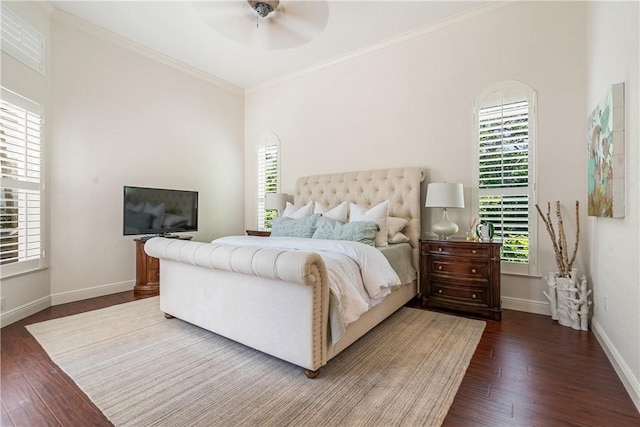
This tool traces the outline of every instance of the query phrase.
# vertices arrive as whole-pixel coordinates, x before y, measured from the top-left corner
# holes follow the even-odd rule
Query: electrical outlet
[[[5,297],[0,297],[0,310],[4,310],[6,308],[6,304]]]
[[[606,294],[604,297],[604,311],[608,311],[608,297]]]

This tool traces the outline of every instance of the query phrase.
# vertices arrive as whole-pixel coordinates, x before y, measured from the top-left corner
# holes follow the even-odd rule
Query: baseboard
[[[596,320],[591,320],[591,328],[594,335],[600,344],[617,374],[631,398],[638,411],[640,412],[640,381],[634,377],[632,372],[612,342]]]
[[[543,315],[550,316],[550,311],[548,302],[529,300],[517,298],[503,296],[501,299],[501,305],[503,309],[507,309],[526,312]]]
[[[134,281],[127,281],[118,283],[104,285],[72,291],[53,294],[51,296],[51,305],[57,305],[82,300],[111,294],[121,292],[132,290],[134,286]]]
[[[0,316],[0,327],[4,327],[30,316],[51,306],[51,296],[47,296],[39,299],[15,308],[2,313]]]

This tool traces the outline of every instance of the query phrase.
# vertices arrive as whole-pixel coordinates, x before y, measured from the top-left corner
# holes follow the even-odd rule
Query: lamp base
[[[432,226],[432,232],[437,235],[440,240],[451,240],[451,237],[456,234],[460,230],[457,224],[449,219],[446,208],[443,208],[443,215],[440,221]]]

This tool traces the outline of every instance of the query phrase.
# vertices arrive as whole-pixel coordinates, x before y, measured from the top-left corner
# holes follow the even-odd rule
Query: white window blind
[[[0,225],[0,263],[3,277],[41,267],[44,260],[43,231],[42,156],[42,121],[38,105],[2,87],[0,97]]]
[[[270,229],[270,222],[275,213],[265,211],[265,194],[278,192],[279,186],[279,150],[280,146],[278,138],[273,134],[268,134],[263,136],[262,141],[258,148],[258,157],[257,161],[258,169],[258,183],[257,192],[258,196],[257,205],[258,230],[266,230]]]
[[[4,52],[26,65],[44,75],[45,68],[44,53],[44,35],[36,29],[14,12],[3,4],[1,7],[1,47]]]
[[[477,166],[477,208],[479,221],[492,223],[495,228],[495,235],[502,240],[502,261],[513,265],[522,264],[523,268],[513,267],[512,272],[507,267],[506,272],[532,273],[533,262],[535,258],[532,244],[534,240],[532,213],[534,183],[531,138],[533,133],[531,128],[533,107],[525,95],[514,96],[514,90],[494,90],[477,108],[478,149]]]

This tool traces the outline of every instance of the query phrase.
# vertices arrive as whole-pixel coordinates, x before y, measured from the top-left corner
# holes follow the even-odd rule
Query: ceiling
[[[215,13],[227,7],[244,7],[246,0],[204,2],[180,1],[49,1],[53,6],[140,45],[195,68],[207,74],[242,88],[249,88],[288,76],[397,38],[412,32],[423,29],[486,4],[486,1],[362,1],[348,1],[328,0],[328,17],[325,28],[310,41],[299,46],[283,49],[270,49],[250,46],[227,38],[205,21],[202,9],[210,6]],[[260,31],[255,22],[249,21],[250,31]],[[280,0],[280,7],[287,7],[293,0]]]

